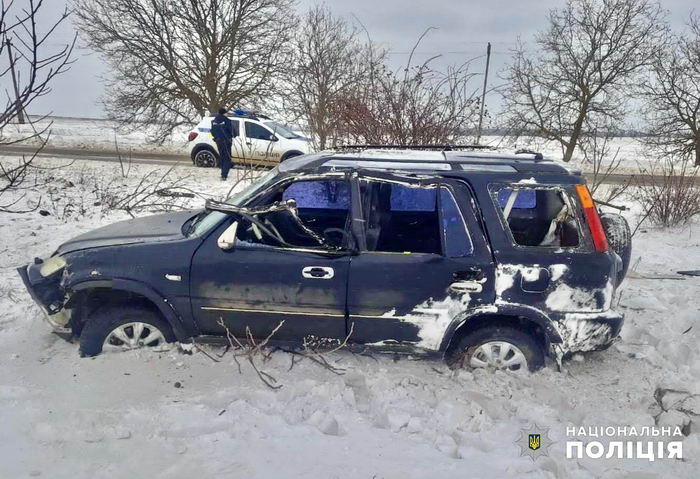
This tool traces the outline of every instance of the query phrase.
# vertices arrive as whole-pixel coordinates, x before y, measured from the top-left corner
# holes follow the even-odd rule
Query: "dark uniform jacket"
[[[224,115],[218,114],[212,121],[211,132],[216,142],[224,144],[232,144],[233,134],[233,124],[231,120]]]

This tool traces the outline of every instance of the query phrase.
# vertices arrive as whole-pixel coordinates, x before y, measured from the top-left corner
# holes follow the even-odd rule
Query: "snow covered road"
[[[14,268],[50,252],[62,241],[94,227],[129,217],[124,212],[104,211],[97,189],[131,189],[152,166],[139,165],[125,178],[115,164],[78,161],[62,170],[36,170],[35,184],[20,204],[40,197],[49,217],[34,212],[0,217],[0,478],[163,477],[334,478],[513,477],[576,478],[697,477],[700,453],[700,408],[690,394],[700,395],[700,279],[672,280],[628,279],[621,291],[620,308],[628,317],[620,341],[607,351],[575,357],[560,373],[551,367],[534,374],[451,371],[442,363],[336,353],[327,358],[345,372],[340,376],[306,359],[292,366],[292,355],[276,351],[262,367],[283,386],[278,390],[268,389],[245,363],[241,375],[229,353],[216,363],[203,354],[185,355],[175,349],[165,353],[141,351],[80,359],[76,347],[49,333],[38,310],[24,290]],[[682,426],[689,435],[684,438],[684,459],[566,459],[566,426],[645,426],[657,424]],[[668,274],[679,269],[700,269],[700,227],[696,226],[668,231],[642,227],[635,238],[632,263],[639,274]],[[515,441],[523,427],[535,423],[555,441],[547,456],[534,461],[521,455]],[[230,185],[218,183],[215,172],[180,166],[175,170],[186,186],[215,195],[222,195]],[[665,413],[655,397],[663,389],[684,391],[677,401],[664,400]],[[633,227],[636,223],[634,208],[630,215]]]

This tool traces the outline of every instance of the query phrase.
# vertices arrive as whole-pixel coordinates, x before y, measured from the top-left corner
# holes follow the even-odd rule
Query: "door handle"
[[[313,266],[309,266],[302,269],[302,277],[310,279],[332,279],[334,276],[334,269],[329,267]]]
[[[458,271],[453,273],[453,279],[456,281],[478,281],[483,280],[484,274],[482,270],[478,267],[474,267],[463,271]]]
[[[480,293],[483,291],[483,287],[481,283],[474,281],[459,281],[451,284],[449,288],[451,291],[461,293]]]

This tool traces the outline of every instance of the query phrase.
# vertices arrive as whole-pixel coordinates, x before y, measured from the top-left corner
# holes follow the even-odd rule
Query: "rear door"
[[[351,341],[384,346],[390,349],[412,348],[416,346],[430,350],[439,350],[445,332],[452,320],[470,308],[492,303],[494,299],[494,264],[483,233],[472,209],[472,195],[467,185],[455,180],[437,179],[428,181],[383,174],[362,174],[359,179],[366,246],[351,262],[348,293],[349,328],[353,331]]]
[[[499,266],[497,274],[499,300],[507,303],[526,304],[550,313],[599,312],[610,309],[614,290],[615,258],[611,252],[596,252],[574,185],[520,183],[492,183],[484,194],[482,204],[491,204],[497,208],[484,208]]]

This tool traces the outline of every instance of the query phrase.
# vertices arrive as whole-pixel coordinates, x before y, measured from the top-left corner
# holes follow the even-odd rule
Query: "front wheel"
[[[451,367],[472,369],[481,368],[517,371],[536,371],[544,366],[544,351],[538,342],[529,334],[523,331],[507,326],[496,325],[484,327],[467,334],[459,340],[456,346],[447,356],[447,362]]]
[[[149,309],[125,306],[119,307],[102,308],[93,313],[88,319],[81,333],[80,342],[81,356],[94,356],[106,351],[121,351],[144,348],[148,348],[158,351],[170,349],[168,344],[175,341],[174,335],[168,323],[157,313]]]

